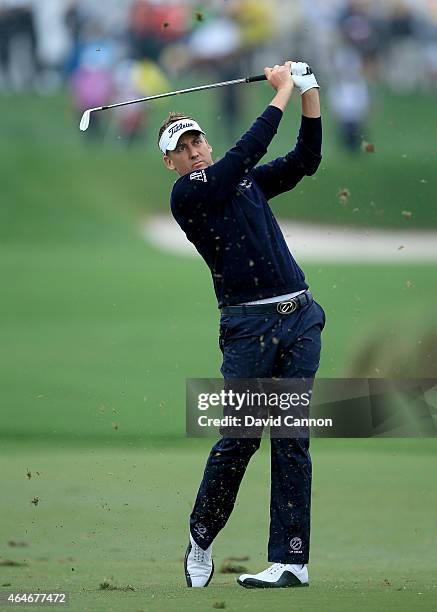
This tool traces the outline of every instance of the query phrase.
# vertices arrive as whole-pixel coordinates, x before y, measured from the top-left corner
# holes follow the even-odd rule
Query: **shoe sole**
[[[192,548],[192,546],[190,542],[189,544],[186,551],[184,559],[184,568],[187,586],[192,588],[192,582],[187,567],[187,560]],[[214,572],[214,563],[212,559],[212,568],[211,573],[207,581],[203,587],[200,588],[204,588],[208,586],[213,576]]]
[[[249,578],[243,581],[237,578],[237,583],[241,586],[245,588],[251,589],[260,588],[292,588],[309,587],[309,583],[301,583],[297,577],[290,572],[283,572],[279,580],[273,583],[265,582],[253,578]]]

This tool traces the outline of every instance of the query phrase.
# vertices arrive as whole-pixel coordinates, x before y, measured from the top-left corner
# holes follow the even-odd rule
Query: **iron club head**
[[[80,123],[80,130],[82,131],[86,131],[89,126],[91,110],[86,110],[83,114]]]
[[[80,123],[80,129],[81,131],[85,131],[88,129],[90,121],[90,117],[92,112],[97,111],[104,110],[104,107],[96,107],[98,108],[94,108],[86,110],[83,114]]]

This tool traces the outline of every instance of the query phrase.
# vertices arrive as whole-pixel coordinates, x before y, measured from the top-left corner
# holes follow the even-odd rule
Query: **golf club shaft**
[[[155,95],[99,107],[86,110],[83,114],[80,124],[80,129],[85,132],[89,126],[91,113],[111,109],[117,108],[129,105],[183,94],[207,90],[227,86],[267,80],[266,76],[263,74],[252,76],[205,85],[179,90]],[[312,73],[311,68],[307,66],[308,74]]]
[[[132,100],[103,106],[95,110],[106,110],[124,106],[132,104],[154,100],[167,97],[200,91],[226,86],[259,81],[266,80],[266,75],[257,75],[233,80],[200,86],[174,91],[165,93]]]

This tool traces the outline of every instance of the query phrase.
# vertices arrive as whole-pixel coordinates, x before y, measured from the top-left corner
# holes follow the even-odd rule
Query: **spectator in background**
[[[232,0],[225,5],[224,11],[225,15],[232,19],[239,29],[239,46],[229,59],[227,64],[228,70],[221,76],[226,80],[249,74],[262,72],[261,67],[265,66],[264,57],[268,44],[274,39],[275,29],[271,3],[260,2],[256,0]],[[226,119],[225,123],[228,129],[228,134],[231,141],[235,140],[241,132],[241,118],[243,110],[243,97],[246,93],[242,88],[228,88],[222,89],[222,108]],[[275,63],[280,63],[280,59],[276,58]],[[290,56],[288,53],[281,61]]]
[[[251,71],[254,67],[253,59],[261,53],[275,36],[275,24],[270,3],[260,2],[257,0],[232,0],[225,5],[225,13],[235,20],[240,29],[241,37],[241,49],[244,56],[247,69]]]
[[[145,58],[157,62],[162,51],[167,44],[174,41],[186,31],[187,25],[187,12],[185,3],[172,3],[166,2],[158,3],[151,0],[134,0],[131,5],[129,13],[129,22],[127,34],[130,51],[129,55],[133,59],[140,60]]]
[[[298,57],[302,56],[306,57],[308,62],[317,66],[317,71],[328,77],[331,70],[331,57],[336,41],[336,25],[339,13],[339,7],[344,4],[344,0],[312,0],[309,2],[306,0],[298,0],[300,27],[296,27],[293,33],[293,40],[295,51],[293,56]],[[327,78],[328,81],[332,80]]]
[[[39,65],[38,91],[47,95],[56,91],[64,84],[63,71],[66,59],[70,52],[71,42],[67,25],[65,21],[65,12],[68,0],[33,0],[35,26],[38,44],[37,49]]]
[[[423,70],[421,52],[418,36],[419,23],[411,8],[402,0],[396,0],[388,16],[386,27],[388,48],[385,54],[384,71],[388,78],[390,86],[397,92],[414,91],[421,79]]]
[[[359,54],[363,63],[363,68],[367,78],[373,81],[377,78],[379,53],[382,40],[379,23],[374,12],[370,0],[350,0],[339,16],[338,27],[345,46],[355,49]]]
[[[354,48],[341,48],[333,55],[333,68],[336,79],[334,85],[328,89],[328,99],[333,115],[337,122],[340,141],[346,150],[352,153],[359,151],[363,138],[363,133],[370,106],[370,98],[367,84],[363,70],[363,64],[360,56]]]
[[[2,74],[3,88],[7,90],[21,91],[31,87],[35,87],[40,67],[37,49],[37,37],[32,3],[28,0],[0,0],[0,66]]]
[[[240,28],[230,16],[214,16],[195,29],[188,42],[188,50],[191,65],[214,73],[213,79],[219,81],[230,80],[237,77],[241,68],[241,37]],[[225,87],[217,91],[219,102],[219,116],[223,118],[223,127],[226,138],[232,141],[237,137],[242,108],[241,99],[241,91],[236,87]]]
[[[115,46],[97,23],[89,22],[82,32],[82,39],[78,48],[77,61],[77,66],[71,74],[71,87],[75,109],[79,118],[86,109],[104,105],[110,100],[113,91],[112,76],[112,70],[116,60]],[[87,134],[94,138],[102,133],[102,115],[94,112]]]
[[[435,11],[434,18],[426,21],[426,23],[422,22],[424,43],[423,54],[423,69],[426,76],[423,80],[423,86],[427,89],[437,89],[437,1],[435,4]]]
[[[188,27],[188,16],[185,2],[159,2],[151,0],[134,0],[130,7],[127,31],[126,35],[127,39],[128,59],[120,64],[117,69],[115,83],[120,96],[129,96],[133,98],[149,96],[163,92],[170,85],[160,65],[161,54],[167,45],[180,39]],[[138,138],[147,124],[149,107],[145,105],[138,105],[127,108],[121,109],[116,115],[122,137],[130,144]]]
[[[77,0],[70,0],[65,12],[64,19],[66,25],[70,36],[71,43],[70,52],[65,65],[65,70],[68,76],[78,67],[82,37],[82,30],[85,28],[86,18],[81,10]]]
[[[69,26],[73,42],[73,48],[67,70],[71,75],[71,82],[75,108],[79,114],[85,109],[103,105],[114,99],[139,98],[163,92],[169,87],[169,83],[157,61],[162,48],[170,41],[180,37],[186,26],[186,12],[184,8],[174,3],[170,6],[142,0],[136,0],[132,3],[125,30],[113,30],[113,19],[102,19],[98,11],[91,9],[88,3],[83,0],[72,0],[66,13],[66,19]],[[149,106],[144,103],[118,109],[111,114],[118,138],[128,144],[135,142],[143,133],[148,121]],[[95,115],[90,126],[94,137],[101,133],[101,123],[105,117]],[[107,23],[107,29],[103,28],[102,23]],[[113,11],[118,11],[118,7],[113,7]]]

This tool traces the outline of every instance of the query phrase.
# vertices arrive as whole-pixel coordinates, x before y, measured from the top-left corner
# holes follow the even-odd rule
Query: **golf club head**
[[[97,107],[95,108],[89,109],[84,112],[80,122],[80,129],[81,131],[85,131],[88,129],[90,121],[90,117],[92,112],[104,110],[107,107]]]
[[[81,131],[85,131],[88,129],[90,121],[91,109],[84,111],[80,123],[80,129]]]

